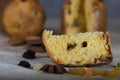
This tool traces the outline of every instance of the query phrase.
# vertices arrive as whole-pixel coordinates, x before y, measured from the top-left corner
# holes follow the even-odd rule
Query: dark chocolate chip
[[[75,19],[73,23],[73,26],[77,27],[81,24],[80,23],[78,19]]]
[[[49,66],[48,64],[44,65],[40,70],[45,71],[47,71]]]
[[[67,46],[67,50],[69,50],[73,49],[77,46],[76,42],[75,44],[71,44]]]
[[[55,70],[53,65],[51,65],[48,67],[48,71],[46,72],[50,73],[54,73],[54,69]]]
[[[85,40],[82,44],[82,47],[87,47],[87,42]]]
[[[35,57],[35,52],[31,50],[27,50],[23,55],[24,58],[31,59],[35,59],[36,55]]]
[[[20,66],[27,68],[30,68],[31,66],[29,62],[25,61],[19,61],[21,62],[17,65]]]
[[[55,70],[56,72],[54,73],[58,74],[62,74],[67,72],[64,67],[65,66],[57,65],[55,66]]]
[[[41,70],[45,72],[49,73],[62,74],[67,72],[63,66],[59,65],[45,65],[39,70]]]

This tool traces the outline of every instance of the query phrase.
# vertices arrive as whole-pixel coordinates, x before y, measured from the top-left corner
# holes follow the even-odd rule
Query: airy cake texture
[[[110,64],[112,61],[112,54],[110,45],[109,36],[107,32],[106,33],[102,32],[89,32],[76,34],[60,35],[53,35],[53,31],[51,31],[45,30],[43,33],[42,39],[45,46],[48,54],[53,60],[54,61],[58,64],[60,64],[66,66],[86,66],[93,65],[106,64]]]
[[[107,14],[106,7],[103,1],[101,0],[67,0],[63,6],[62,12],[61,27],[61,33],[64,34],[75,34],[81,32],[96,31],[101,31],[105,32],[106,31],[107,23]]]

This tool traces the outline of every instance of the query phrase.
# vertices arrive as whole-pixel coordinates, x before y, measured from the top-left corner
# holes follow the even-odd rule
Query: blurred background
[[[47,20],[45,26],[47,28],[55,30],[57,32],[61,31],[60,30],[60,24],[61,10],[62,7],[64,2],[66,1],[64,0],[39,0],[39,1],[43,7],[45,11],[47,18]],[[120,0],[103,0],[105,3],[107,7],[108,13],[108,30],[111,32],[120,32]],[[5,2],[9,2],[11,0],[0,0],[0,7],[3,7],[5,4]],[[2,13],[0,11],[0,17]]]
[[[114,31],[116,32],[120,32],[120,0],[103,0],[105,3],[107,7],[108,13],[108,29],[110,32],[114,32]],[[67,0],[51,0],[53,1],[49,0],[39,0],[42,4],[46,13],[48,19],[50,19],[54,20],[54,19],[60,20],[61,10],[63,3]],[[57,21],[56,20],[54,21],[51,21],[52,22],[48,25],[50,26],[54,26],[55,24],[54,22],[55,22],[56,21],[56,24],[58,25],[58,26],[55,27],[58,27],[59,29],[59,23],[61,21]]]

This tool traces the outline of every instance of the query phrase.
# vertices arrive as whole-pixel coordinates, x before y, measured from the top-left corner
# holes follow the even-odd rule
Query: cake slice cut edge
[[[90,32],[75,34],[53,35],[53,31],[45,30],[44,31],[42,37],[42,39],[47,51],[47,53],[52,60],[58,64],[66,66],[91,66],[102,65],[106,65],[111,63],[113,58],[112,56],[112,52],[110,43],[109,34],[108,32]]]

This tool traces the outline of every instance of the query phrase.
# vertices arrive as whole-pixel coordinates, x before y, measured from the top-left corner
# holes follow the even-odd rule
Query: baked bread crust
[[[97,65],[106,65],[106,64],[110,64],[112,61],[113,57],[112,57],[112,51],[111,51],[110,41],[109,41],[109,34],[108,33],[103,33],[103,32],[93,32],[92,33],[90,32],[90,33],[79,33],[79,34],[74,34],[74,35],[52,35],[54,33],[50,31],[45,30],[43,33],[42,39],[47,51],[48,54],[52,60],[56,63],[61,65],[64,65],[64,66],[97,66]],[[94,38],[92,39],[94,44],[91,45],[91,48],[93,48],[93,46],[94,46],[95,49],[90,49],[90,47],[88,47],[88,51],[90,51],[90,52],[85,52],[84,49],[82,53],[80,51],[82,51],[82,48],[80,48],[80,50],[78,51],[78,53],[76,53],[76,51],[73,49],[73,50],[71,50],[71,52],[69,52],[67,50],[66,51],[63,51],[64,48],[66,48],[63,46],[63,44],[66,44],[67,41],[69,42],[68,40],[70,39],[67,40],[67,41],[64,40],[64,41],[61,40],[62,37],[65,36],[64,38],[66,39],[65,37],[67,36],[68,38],[71,38],[70,36],[74,36],[75,37],[76,35],[77,39],[78,39],[78,42],[81,39],[79,38],[80,36],[79,35],[84,35],[85,38],[86,34],[88,34],[88,37],[90,35],[98,34],[98,37],[95,37],[96,35],[94,36]],[[56,40],[54,40],[55,38],[53,39],[53,37],[58,37],[56,38],[57,40],[60,39],[59,41],[61,41],[61,42],[58,42]],[[54,52],[52,46],[49,45],[53,45],[53,46],[55,47],[54,49],[56,49],[56,52]],[[70,56],[68,55],[66,56],[66,54],[71,54],[71,53],[73,54],[76,53],[76,55],[72,55]],[[64,56],[64,53],[66,57],[65,57],[66,59],[63,59]],[[60,47],[61,50],[58,50],[58,47]],[[79,55],[80,57],[76,57],[76,55]],[[98,38],[97,41],[95,40],[95,38]],[[80,56],[79,54],[83,54],[83,55]],[[60,53],[60,51],[62,52],[63,51],[63,53]],[[79,44],[79,42],[75,44]],[[84,55],[84,53],[87,55]],[[89,40],[90,38],[88,38]],[[90,41],[89,43],[91,43]],[[97,49],[96,47],[98,47]],[[102,52],[101,50],[103,50]],[[69,59],[71,59],[71,61]],[[52,43],[55,42],[55,43]],[[57,46],[54,46],[57,45]],[[104,47],[101,47],[104,46]],[[61,37],[61,36],[63,36]],[[74,40],[72,39],[74,41]],[[62,43],[63,42],[63,44]],[[96,42],[98,42],[96,43]],[[60,45],[59,44],[60,43]],[[94,45],[94,44],[96,44]],[[100,45],[100,44],[102,44]],[[99,46],[101,46],[99,47]],[[97,51],[97,50],[99,50]],[[96,52],[98,52],[96,53]],[[84,57],[86,57],[84,58]],[[58,39],[57,39],[58,38]],[[53,40],[52,40],[53,39]],[[90,40],[91,41],[91,40]],[[99,45],[98,44],[99,44]],[[67,45],[66,45],[67,46]],[[93,45],[93,46],[92,46]],[[98,45],[98,46],[97,46]],[[58,46],[58,47],[57,47]],[[64,48],[63,47],[64,47]],[[58,51],[57,50],[58,50]],[[84,55],[84,56],[83,55]],[[62,56],[63,56],[63,57]],[[82,60],[81,60],[82,59]]]
[[[61,33],[64,34],[75,34],[81,32],[96,31],[101,31],[105,32],[107,27],[107,12],[106,7],[103,1],[99,0],[67,0],[64,4],[62,9],[61,22]]]

